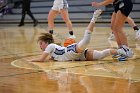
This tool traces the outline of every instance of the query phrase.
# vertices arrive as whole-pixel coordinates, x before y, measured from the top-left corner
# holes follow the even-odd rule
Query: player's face
[[[48,44],[43,41],[39,41],[39,44],[42,51],[44,51]]]

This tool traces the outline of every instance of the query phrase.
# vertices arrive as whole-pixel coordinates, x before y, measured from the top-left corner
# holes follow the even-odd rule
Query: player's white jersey
[[[45,50],[44,52],[47,53],[49,53],[51,57],[55,60],[60,61],[64,61],[79,60],[86,60],[85,57],[84,53],[86,52],[84,51],[81,53],[77,53],[76,50],[76,44],[78,43],[75,43],[66,47],[64,47],[51,43],[53,44],[49,44]]]

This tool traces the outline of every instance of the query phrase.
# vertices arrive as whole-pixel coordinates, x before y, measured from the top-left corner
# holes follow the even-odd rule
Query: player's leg
[[[134,20],[130,17],[128,16],[126,20],[131,26],[132,28],[133,26],[133,28],[136,33],[136,39],[140,40],[140,30],[136,24],[135,24]],[[115,40],[115,37],[113,33],[114,32],[110,33],[110,35],[108,39],[111,40]],[[111,25],[114,21],[113,22],[114,19],[114,14],[113,12],[111,20]]]
[[[123,26],[125,23],[127,17],[122,14],[121,11],[116,12],[118,13],[113,13],[113,16],[114,18],[111,23],[111,28],[113,32],[113,33],[115,36],[116,42],[117,40],[118,47],[120,47],[122,45],[129,45],[127,43],[127,39],[123,31]]]
[[[101,51],[93,50],[93,60],[98,60],[102,59],[111,55],[118,54],[117,50],[115,49],[106,49]]]
[[[109,56],[114,55],[122,55],[127,56],[126,52],[122,49],[105,49],[100,51],[96,50],[92,50],[88,49],[86,53],[86,60],[90,61],[95,60],[100,60]]]
[[[89,43],[90,41],[91,34],[93,31],[94,26],[96,21],[98,17],[101,13],[103,11],[99,10],[96,10],[94,13],[92,18],[86,30],[83,38],[77,45],[77,52],[82,52],[84,49],[85,51],[85,49]]]
[[[131,27],[135,27],[134,31],[135,30],[138,30],[138,28],[135,23],[133,19],[132,18],[128,16],[126,20],[128,22]]]
[[[54,20],[59,13],[57,10],[50,9],[52,10],[49,11],[48,18],[48,29],[50,34],[53,34],[54,24]]]
[[[128,15],[127,20],[127,22],[131,25],[136,33],[136,39],[140,40],[140,30],[136,24],[135,24],[134,20],[130,17]]]
[[[30,9],[28,9],[27,12],[28,15],[30,16],[34,23],[34,26],[37,26],[38,21],[36,20],[32,13]]]
[[[26,14],[26,10],[22,9],[22,15],[21,20],[18,26],[21,27],[19,26],[24,26],[24,21]]]
[[[112,29],[116,39],[118,46],[118,47],[122,47],[120,46],[124,45],[128,46],[127,39],[123,31],[123,27],[125,23],[127,17],[120,12],[122,11],[118,11],[116,15],[115,21],[113,25],[112,24]]]
[[[66,24],[68,28],[70,36],[70,38],[75,38],[74,34],[73,33],[73,28],[72,23],[69,17],[68,9],[60,9],[61,16]]]
[[[113,32],[114,34],[119,48],[125,50],[125,51],[127,55],[127,56],[124,57],[132,57],[133,56],[133,52],[132,51],[128,46],[127,39],[124,33],[123,32],[123,26],[126,20],[127,16],[125,16],[125,15],[120,12],[122,11],[118,11],[116,15],[115,22],[113,26]]]

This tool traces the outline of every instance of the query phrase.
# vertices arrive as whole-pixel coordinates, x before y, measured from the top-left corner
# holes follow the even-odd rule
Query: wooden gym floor
[[[124,28],[127,35],[129,44],[135,53],[134,57],[125,62],[119,62],[116,60],[109,57],[105,59],[99,61],[81,62],[56,62],[34,63],[27,63],[26,59],[39,56],[41,54],[41,50],[39,48],[36,41],[39,34],[43,32],[47,32],[47,25],[40,24],[36,27],[32,27],[32,24],[28,24],[23,27],[18,27],[15,25],[1,25],[0,28],[0,93],[105,93],[140,93],[140,41],[135,40],[135,34],[132,28],[127,26]],[[117,46],[115,41],[109,41],[107,38],[109,37],[110,29],[109,24],[101,25],[103,24],[97,24],[94,30],[91,41],[88,47],[92,49],[101,50],[106,48],[115,47]],[[55,41],[62,44],[67,35],[67,28],[63,25],[56,25],[55,32]],[[82,38],[87,24],[83,24],[79,25],[74,25],[74,32],[77,38],[76,39],[78,42]]]

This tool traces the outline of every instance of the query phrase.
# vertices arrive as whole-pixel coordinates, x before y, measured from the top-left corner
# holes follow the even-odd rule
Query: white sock
[[[91,22],[95,23],[97,20],[97,18],[93,17],[91,20]]]
[[[93,59],[95,60],[99,60],[111,55],[110,50],[111,49],[107,49],[100,51],[94,50],[93,53]]]
[[[94,13],[92,18],[91,21],[91,22],[95,23],[97,20],[97,19],[101,13],[103,11],[101,9],[97,9]]]

